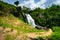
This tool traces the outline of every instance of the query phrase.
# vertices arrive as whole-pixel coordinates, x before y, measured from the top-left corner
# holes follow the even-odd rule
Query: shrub
[[[60,27],[53,27],[54,35],[50,38],[47,39],[49,40],[60,40]]]

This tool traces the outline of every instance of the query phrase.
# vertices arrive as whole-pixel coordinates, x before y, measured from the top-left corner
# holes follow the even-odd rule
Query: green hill
[[[1,35],[0,35],[0,39],[3,40],[5,39],[5,40],[15,40],[15,39],[17,40],[16,38],[19,36],[19,38],[18,39],[20,38],[25,40],[26,38],[28,38],[26,35],[30,36],[29,35],[33,37],[36,37],[40,35],[42,36],[44,34],[44,35],[47,35],[48,32],[47,31],[41,30],[41,29],[39,30],[35,28],[34,28],[23,21],[23,16],[21,15],[21,10],[18,11],[16,8],[16,7],[10,4],[0,1],[0,33]],[[19,6],[18,8],[20,8]],[[40,32],[42,32],[40,33]],[[25,35],[25,34],[27,34]],[[22,37],[22,36],[24,36]],[[21,20],[22,19],[22,20]],[[32,34],[32,35],[31,35]],[[50,35],[50,34],[49,34]],[[24,37],[24,38],[23,38]]]
[[[26,23],[23,22],[23,20],[21,20],[21,17],[23,16],[17,17],[16,18],[14,14],[13,16],[13,12],[16,13],[18,11],[15,6],[12,5],[4,2],[0,1],[0,8],[1,6],[0,11],[0,26],[4,27],[5,28],[6,27],[14,29],[21,30],[25,32],[29,32],[30,30],[30,32],[34,31],[38,31],[38,30],[30,26]],[[19,14],[18,12],[17,14]],[[20,14],[21,16],[21,13]]]
[[[3,38],[0,38],[0,39],[4,40],[2,39],[9,40],[16,40],[14,39],[18,40],[16,39],[20,40],[20,38],[23,40],[27,39],[26,40],[30,39],[31,40],[30,38],[31,37],[31,38],[35,38],[36,36],[36,38],[40,36],[44,37],[47,36],[48,36],[52,33],[49,29],[49,31],[45,31],[40,29],[39,31],[38,29],[31,27],[33,26],[29,26],[29,25],[25,23],[21,20],[15,17],[11,14],[9,14],[11,15],[6,17],[4,16],[0,16],[0,34],[4,36],[2,36]],[[30,37],[29,36],[30,34]],[[46,36],[44,36],[44,35],[45,35]],[[1,37],[1,36],[0,36],[0,37]]]
[[[0,16],[0,28],[2,29],[6,36],[7,34],[10,35],[9,37],[12,35],[17,35],[15,36],[26,33],[39,32],[44,30],[39,30],[34,28],[31,26],[30,26],[22,21],[23,20],[20,20],[12,15],[11,15],[7,17],[3,16]]]
[[[20,20],[12,15],[11,15],[7,17],[3,16],[4,17],[0,16],[0,26],[4,27],[5,28],[6,27],[19,30],[22,31],[27,32],[31,31],[29,32],[40,31],[36,29],[23,22],[24,21]]]

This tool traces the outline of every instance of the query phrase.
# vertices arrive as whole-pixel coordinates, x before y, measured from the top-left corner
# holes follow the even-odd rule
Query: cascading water
[[[25,14],[29,25],[30,25],[34,27],[36,27],[36,25],[33,18],[28,14]]]

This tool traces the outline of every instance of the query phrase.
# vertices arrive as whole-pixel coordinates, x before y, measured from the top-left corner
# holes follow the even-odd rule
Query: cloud
[[[45,7],[44,3],[48,1],[46,0],[42,0],[44,1],[40,0],[36,5],[36,6],[44,9]]]
[[[41,0],[36,3],[35,4],[35,0],[27,0],[26,2],[26,0],[22,3],[18,5],[23,7],[24,6],[28,7],[32,9],[34,9],[38,7],[45,9],[47,7],[51,6],[53,4],[59,4],[60,6],[60,0]]]
[[[25,6],[29,8],[34,9],[38,7],[45,9],[47,7],[53,6],[51,5],[53,4],[60,5],[60,0],[17,0],[21,3],[18,5],[22,7]],[[2,1],[7,2],[14,5],[15,0],[10,0],[12,1],[8,0],[4,0]]]
[[[55,4],[56,0],[48,0],[42,5],[45,5],[45,8],[48,7],[52,6],[52,4]]]
[[[57,0],[53,3],[59,5],[60,5],[60,0]]]
[[[42,5],[44,3],[46,2],[46,0],[44,0],[43,1],[41,0],[39,2],[35,3],[34,0],[28,0],[28,1],[24,1],[23,3],[19,4],[21,6],[23,7],[24,6],[31,8],[31,9],[35,9],[36,7],[45,8],[44,5]],[[42,5],[42,6],[41,5]]]

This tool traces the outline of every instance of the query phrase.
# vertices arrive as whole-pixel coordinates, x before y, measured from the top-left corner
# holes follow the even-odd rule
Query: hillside
[[[12,15],[11,15],[7,17],[3,16],[4,17],[0,16],[0,34],[3,35],[4,35],[5,40],[10,40],[8,39],[13,40],[16,38],[20,35],[20,37],[25,34],[26,35],[28,36],[28,32],[29,34],[30,35],[33,37],[38,34],[39,34],[39,35],[43,33],[39,33],[42,32],[44,33],[42,34],[46,34],[43,32],[48,32],[47,31],[41,30],[39,30],[30,26],[22,21],[23,20],[20,20]],[[36,35],[32,36],[34,34]],[[32,33],[32,35],[31,34],[29,33]],[[23,37],[22,39],[24,39]],[[13,37],[12,38],[12,36],[13,36]],[[2,37],[2,39],[3,39],[3,38]]]
[[[5,29],[5,27],[12,28],[13,30],[13,28],[18,30],[22,30],[23,31],[28,32],[28,30],[32,32],[33,29],[33,31],[35,30],[39,31],[38,30],[32,27],[25,23],[21,20],[20,20],[12,15],[7,17],[1,17],[0,15],[0,26],[4,27]],[[32,29],[32,30],[31,31],[31,29]]]
[[[23,21],[25,18],[23,18],[22,12],[27,11],[25,10],[24,11],[19,9],[21,9],[21,7],[18,7],[18,10],[17,7],[14,6],[10,4],[0,1],[0,40],[20,40],[21,39],[21,40],[32,40],[41,36],[41,37],[46,37],[52,35],[52,30],[49,29],[49,30],[42,30],[40,29],[39,31],[38,29],[34,28]],[[22,11],[22,12],[21,11]],[[25,20],[26,21],[26,20]]]

